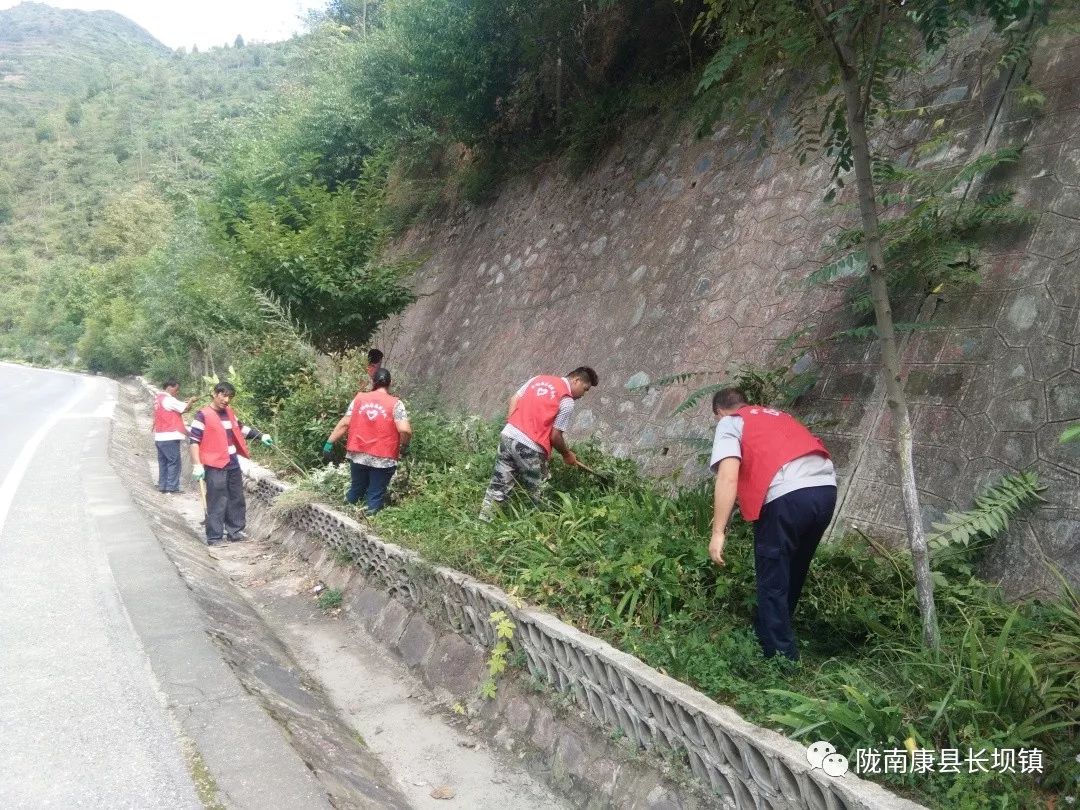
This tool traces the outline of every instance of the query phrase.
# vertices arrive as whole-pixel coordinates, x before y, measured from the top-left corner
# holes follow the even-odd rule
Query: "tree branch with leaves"
[[[867,279],[881,354],[887,404],[892,416],[908,543],[912,557],[925,645],[936,648],[939,638],[928,552],[913,457],[913,430],[904,386],[890,295],[889,228],[882,224],[883,203],[875,173],[876,158],[872,141],[873,128],[889,119],[902,80],[918,65],[920,57],[939,50],[977,17],[986,18],[1015,42],[1022,36],[1030,43],[1032,24],[1046,19],[1048,0],[970,0],[964,3],[935,0],[812,0],[808,3],[795,0],[710,0],[698,24],[713,35],[716,57],[705,67],[700,91],[721,87],[722,108],[741,114],[757,100],[747,89],[761,86],[769,77],[765,74],[793,68],[797,75],[812,77],[812,104],[824,109],[817,135],[807,133],[800,116],[797,121],[801,161],[810,150],[819,149],[832,161],[832,180],[842,188],[843,175],[854,172],[860,226],[857,241],[865,259],[860,268]]]

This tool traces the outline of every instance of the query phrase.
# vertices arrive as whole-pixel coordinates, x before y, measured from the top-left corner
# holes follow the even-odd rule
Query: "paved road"
[[[274,722],[241,686],[207,633],[207,621],[108,461],[108,442],[118,389],[112,380],[0,364],[0,808],[202,808],[330,808],[326,792]]]
[[[108,498],[88,498],[87,484],[109,473],[104,458],[111,405],[115,402],[115,385],[109,380],[2,365],[0,371],[0,615],[0,807],[200,807],[174,728],[120,599],[93,520],[116,507]]]

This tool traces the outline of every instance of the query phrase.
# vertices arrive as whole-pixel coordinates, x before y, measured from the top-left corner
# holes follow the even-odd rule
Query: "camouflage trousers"
[[[500,505],[506,500],[516,481],[522,484],[533,503],[539,503],[541,489],[547,475],[547,459],[544,453],[506,436],[501,436],[499,449],[492,477],[485,495],[480,515],[482,520],[491,520],[495,504]]]

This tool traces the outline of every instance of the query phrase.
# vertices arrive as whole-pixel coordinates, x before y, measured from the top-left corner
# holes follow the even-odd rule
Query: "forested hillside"
[[[703,55],[701,36],[690,33],[701,6],[695,3],[477,3],[431,0],[366,3],[338,0],[313,19],[310,34],[283,46],[222,48],[201,54],[171,53],[129,22],[113,14],[60,11],[29,2],[0,15],[0,99],[5,153],[0,164],[0,274],[5,292],[0,305],[0,352],[43,362],[68,362],[116,373],[166,367],[184,375],[241,357],[284,324],[297,325],[316,348],[337,352],[365,341],[380,322],[409,303],[408,258],[382,263],[380,254],[390,234],[460,199],[478,202],[490,197],[502,179],[549,155],[566,152],[571,168],[584,169],[617,131],[624,117],[677,108]]]
[[[131,371],[147,359],[145,341],[112,329],[141,317],[125,294],[144,277],[155,252],[178,230],[192,227],[197,200],[207,186],[215,156],[227,145],[230,128],[253,116],[271,90],[277,92],[284,82],[291,45],[216,48],[207,53],[174,53],[124,17],[108,12],[88,13],[26,3],[0,13],[0,278],[0,351],[45,362],[61,361]]]

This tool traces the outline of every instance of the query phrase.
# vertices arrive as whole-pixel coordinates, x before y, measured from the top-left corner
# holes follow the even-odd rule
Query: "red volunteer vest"
[[[153,429],[155,433],[178,432],[182,434],[186,433],[184,422],[181,414],[167,409],[163,406],[164,399],[169,395],[164,392],[156,394],[154,409],[154,424]]]
[[[358,394],[353,401],[348,433],[347,448],[348,452],[361,452],[377,457],[397,460],[399,456],[400,436],[394,421],[393,413],[399,399],[389,394],[384,387],[373,391]]]
[[[222,469],[228,466],[230,462],[229,445],[221,419],[211,406],[199,411],[198,418],[204,423],[204,431],[200,446],[199,459],[204,466]],[[249,451],[235,415],[230,406],[226,410],[238,454],[249,458]]]
[[[819,438],[789,414],[770,408],[746,405],[733,414],[743,418],[743,430],[741,446],[742,457],[737,484],[737,497],[740,511],[744,519],[751,521],[758,519],[770,484],[780,468],[792,460],[806,455],[817,454],[829,459],[830,455]]]
[[[561,398],[571,395],[569,385],[562,377],[546,375],[541,375],[531,380],[526,390],[519,398],[509,418],[509,423],[518,429],[544,449],[546,455],[551,456],[551,431],[558,413]]]

